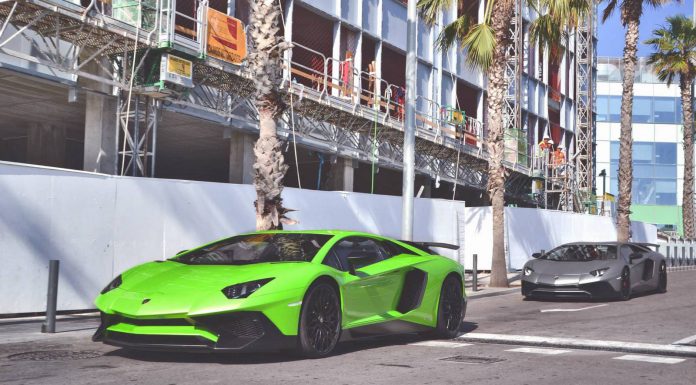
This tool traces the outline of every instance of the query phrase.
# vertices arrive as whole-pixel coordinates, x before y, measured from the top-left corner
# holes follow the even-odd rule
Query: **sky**
[[[653,30],[664,24],[666,17],[678,14],[684,14],[691,18],[693,10],[693,0],[685,0],[680,3],[672,2],[660,8],[656,9],[645,7],[640,25],[640,36],[638,50],[638,57],[646,57],[651,52],[650,47],[641,43],[651,37]],[[617,7],[613,14],[605,23],[598,26],[598,43],[597,52],[600,57],[606,56],[619,57],[623,55],[623,51],[625,31],[620,21],[620,11]],[[599,5],[599,15],[600,21],[604,6],[604,2]]]

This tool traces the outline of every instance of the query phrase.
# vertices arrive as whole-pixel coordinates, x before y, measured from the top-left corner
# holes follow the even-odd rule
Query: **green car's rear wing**
[[[451,244],[436,242],[420,242],[400,240],[400,242],[404,243],[422,250],[431,254],[435,254],[431,248],[431,247],[446,248],[444,249],[458,250],[460,246]]]

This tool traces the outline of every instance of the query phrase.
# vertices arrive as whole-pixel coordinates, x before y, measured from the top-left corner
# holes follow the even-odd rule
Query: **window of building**
[[[670,143],[634,142],[633,147],[633,179],[632,202],[636,204],[671,205],[677,205],[677,167],[676,163],[677,143]],[[618,174],[619,142],[613,140],[610,144],[610,165],[611,175],[609,192],[618,195]]]
[[[676,105],[678,101],[677,99],[668,97],[655,97],[653,101],[654,111],[654,123],[672,123],[676,122],[680,120],[676,114]]]
[[[621,96],[609,96],[609,122],[620,122],[621,112]]]
[[[597,113],[596,118],[597,122],[606,122],[610,121],[609,114],[609,96],[599,95],[596,99],[596,111]]]
[[[633,101],[633,123],[652,123],[653,121],[652,101],[652,97],[648,97],[636,96]]]

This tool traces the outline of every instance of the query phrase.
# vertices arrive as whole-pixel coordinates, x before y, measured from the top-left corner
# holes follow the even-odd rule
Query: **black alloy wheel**
[[[667,275],[666,264],[663,260],[661,263],[659,267],[657,292],[660,293],[665,293],[667,290]]]
[[[341,328],[341,313],[339,297],[334,288],[328,283],[321,282],[312,286],[308,291],[303,302],[300,318],[299,333],[299,349],[301,354],[307,357],[314,358],[323,357],[331,353],[339,340]]]
[[[444,282],[441,289],[437,318],[437,324],[435,332],[436,336],[440,338],[450,339],[454,338],[459,334],[459,330],[462,323],[463,301],[463,296],[461,282],[459,279],[450,276]]]
[[[628,267],[625,267],[621,273],[621,277],[620,286],[621,284],[619,295],[620,295],[620,299],[625,301],[630,299],[631,293],[630,271]]]

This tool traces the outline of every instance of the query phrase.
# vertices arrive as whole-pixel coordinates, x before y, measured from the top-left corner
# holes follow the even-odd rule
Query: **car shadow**
[[[627,302],[619,298],[565,298],[543,297],[523,297],[522,301],[529,302],[536,302],[559,303],[604,303]],[[632,293],[629,300],[654,295],[659,293],[652,291],[643,291],[645,292]]]
[[[308,359],[293,352],[249,353],[240,352],[236,353],[191,353],[148,351],[131,350],[121,348],[105,354],[105,356],[118,357],[134,360],[150,362],[181,363],[210,363],[226,365],[248,365],[290,362]],[[340,356],[356,352],[392,346],[406,345],[433,339],[429,336],[418,334],[399,334],[386,336],[363,338],[339,343],[328,358]],[[459,333],[463,334],[478,329],[478,324],[464,321],[461,326]]]

